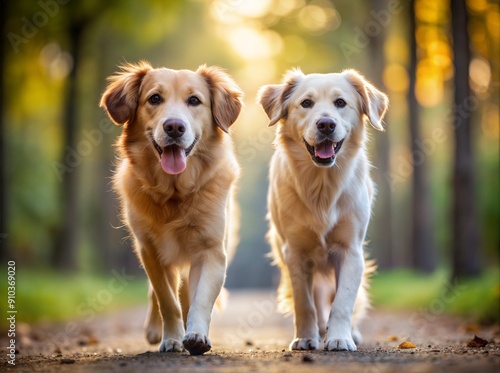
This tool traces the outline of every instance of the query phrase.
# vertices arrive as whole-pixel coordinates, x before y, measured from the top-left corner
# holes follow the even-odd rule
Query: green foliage
[[[494,268],[487,271],[482,277],[454,284],[449,281],[449,274],[447,270],[441,269],[431,275],[422,275],[409,270],[400,270],[378,273],[373,277],[370,295],[375,307],[396,310],[414,310],[419,313],[446,314],[459,316],[483,323],[500,323],[500,316],[498,312],[500,308],[500,268]],[[33,270],[23,270],[17,273],[16,298],[16,307],[18,311],[18,322],[62,321],[109,313],[123,308],[146,303],[147,280],[143,277],[135,278],[109,298],[109,283],[113,275],[107,277],[86,274],[62,275],[47,271]],[[0,294],[6,295],[6,282],[0,282]],[[0,327],[6,327],[6,320],[1,320]],[[2,278],[6,278],[5,273],[1,273]]]
[[[443,268],[430,275],[419,274],[410,270],[400,270],[378,273],[374,276],[370,293],[374,306],[382,308],[405,310],[414,310],[421,313],[440,314],[447,314],[465,317],[481,323],[500,323],[500,316],[499,312],[500,306],[500,268],[493,268],[488,270],[480,277],[476,279],[469,279],[455,284],[449,280],[449,272]]]
[[[17,322],[63,321],[77,319],[88,319],[92,316],[113,312],[119,309],[145,303],[147,291],[147,280],[143,277],[137,277],[122,287],[118,281],[110,285],[110,281],[115,277],[111,273],[109,277],[86,274],[63,275],[45,270],[19,270],[16,274],[16,298]],[[7,289],[7,282],[3,280],[0,284],[0,292],[2,299],[6,299]],[[2,319],[0,327],[6,327],[6,320]],[[1,278],[7,279],[6,273],[2,272]]]

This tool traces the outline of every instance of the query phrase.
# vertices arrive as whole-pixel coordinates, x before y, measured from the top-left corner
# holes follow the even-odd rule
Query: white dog
[[[375,189],[369,175],[370,165],[365,150],[366,132],[365,118],[378,130],[384,130],[381,123],[388,106],[388,97],[376,89],[354,70],[333,74],[315,74],[305,75],[299,70],[290,70],[281,84],[263,86],[259,92],[258,99],[270,119],[269,126],[277,124],[275,144],[276,150],[271,161],[268,203],[270,226],[268,234],[273,256],[281,271],[279,298],[282,311],[293,310],[295,335],[290,345],[291,350],[316,349],[355,351],[361,337],[356,324],[369,306],[366,291],[366,274],[375,267],[364,262],[363,246]]]

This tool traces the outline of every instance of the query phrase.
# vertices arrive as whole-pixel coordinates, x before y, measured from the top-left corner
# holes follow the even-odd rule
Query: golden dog
[[[344,350],[354,351],[361,338],[356,324],[368,306],[366,291],[366,274],[374,269],[372,265],[364,265],[363,245],[371,211],[374,187],[369,175],[370,166],[365,149],[365,117],[377,130],[384,130],[381,123],[388,106],[387,96],[376,89],[354,70],[348,70],[338,74],[304,74],[299,70],[291,70],[286,74],[282,84],[263,86],[259,92],[258,99],[270,119],[269,126],[278,124],[275,141],[276,150],[271,160],[268,204],[270,227],[268,234],[273,256],[281,271],[279,298],[282,311],[293,310],[295,334],[289,348],[293,350],[309,349]]]
[[[225,280],[227,257],[237,244],[236,229],[238,224],[237,207],[233,200],[235,184],[239,174],[239,169],[228,130],[240,114],[242,93],[234,81],[219,68],[202,66],[195,72],[187,70],[154,69],[146,62],[124,66],[121,72],[109,78],[109,84],[101,100],[101,105],[117,125],[123,125],[123,131],[116,144],[120,159],[114,179],[114,186],[122,202],[124,220],[133,234],[135,250],[150,280],[149,310],[145,328],[147,339],[151,344],[161,342],[159,352],[188,350],[192,354],[202,354],[212,347],[208,337],[212,310]]]

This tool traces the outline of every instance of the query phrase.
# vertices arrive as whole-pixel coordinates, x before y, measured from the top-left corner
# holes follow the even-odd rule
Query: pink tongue
[[[163,152],[161,156],[161,164],[162,168],[166,173],[171,174],[178,174],[184,171],[186,167],[186,157],[185,150],[176,145],[172,145],[163,149]]]
[[[319,158],[325,159],[333,157],[335,154],[333,146],[333,143],[330,141],[325,141],[315,146],[315,156]]]

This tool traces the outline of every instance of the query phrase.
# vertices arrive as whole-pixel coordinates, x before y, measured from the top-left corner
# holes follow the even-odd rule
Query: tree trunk
[[[371,230],[370,245],[376,248],[376,258],[378,266],[382,269],[390,268],[394,266],[393,234],[392,225],[392,202],[390,186],[383,176],[390,174],[390,162],[389,158],[390,146],[389,126],[387,125],[389,117],[386,116],[386,120],[385,133],[378,133],[374,134],[375,146],[376,150],[374,160],[377,170],[373,175],[375,181],[377,185],[377,195],[374,207],[374,214],[378,218],[372,220],[371,225],[374,227]],[[375,86],[382,91],[386,91],[382,77],[385,64],[384,54],[382,53],[386,40],[386,33],[383,27],[378,36],[373,38],[370,44],[371,65],[372,71],[370,75],[370,79]],[[373,9],[377,12],[387,9],[387,0],[377,0],[373,2]]]
[[[452,27],[454,62],[454,83],[455,87],[453,125],[455,141],[453,177],[453,212],[452,245],[453,268],[452,275],[454,279],[479,275],[481,271],[480,256],[480,236],[478,228],[474,182],[474,162],[472,150],[470,111],[470,101],[473,97],[470,91],[468,73],[470,59],[469,40],[467,26],[467,13],[465,0],[456,0],[451,2]]]
[[[62,213],[62,224],[53,250],[52,263],[53,267],[61,270],[70,271],[77,268],[78,218],[78,166],[74,166],[71,171],[64,174],[61,187],[61,199],[63,208]],[[77,152],[78,106],[78,81],[79,57],[84,28],[84,22],[75,22],[70,24],[69,37],[69,44],[71,47],[71,54],[73,58],[73,67],[68,78],[66,99],[64,107],[64,146],[61,163],[65,164],[67,149]]]
[[[410,28],[409,32],[410,42],[410,80],[408,93],[411,152],[413,163],[412,192],[412,248],[412,261],[413,267],[420,271],[428,273],[432,272],[436,266],[434,238],[431,203],[430,198],[431,196],[428,178],[427,165],[428,158],[431,154],[426,154],[423,147],[417,146],[422,143],[419,109],[415,94],[417,61],[416,26],[415,3],[409,4],[410,14]]]

